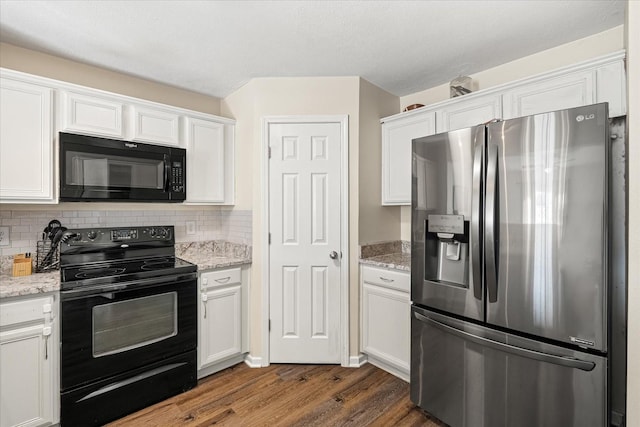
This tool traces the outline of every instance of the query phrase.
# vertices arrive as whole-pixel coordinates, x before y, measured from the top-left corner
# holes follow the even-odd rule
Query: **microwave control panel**
[[[185,191],[184,180],[184,170],[181,162],[173,161],[171,169],[171,191],[181,193]]]

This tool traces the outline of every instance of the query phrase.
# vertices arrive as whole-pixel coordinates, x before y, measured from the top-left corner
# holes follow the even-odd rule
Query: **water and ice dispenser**
[[[428,215],[425,225],[426,234],[425,239],[425,279],[438,282],[465,287],[469,287],[469,222],[464,220],[464,215]]]

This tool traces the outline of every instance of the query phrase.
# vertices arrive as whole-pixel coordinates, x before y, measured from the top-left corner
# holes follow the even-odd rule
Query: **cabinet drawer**
[[[2,302],[0,305],[0,327],[16,324],[37,321],[47,320],[51,319],[54,301],[52,297],[41,297],[27,300],[11,302]]]
[[[405,292],[410,292],[410,274],[405,272],[392,271],[387,269],[364,266],[362,268],[362,278],[364,282]]]
[[[207,288],[218,287],[241,283],[241,268],[234,268],[232,269],[227,269],[208,272],[201,274],[201,288]]]

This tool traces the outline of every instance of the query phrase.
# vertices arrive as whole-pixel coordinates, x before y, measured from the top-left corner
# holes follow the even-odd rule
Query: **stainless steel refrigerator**
[[[413,140],[412,171],[412,237],[411,400],[452,427],[465,426],[604,426],[608,424],[609,260],[609,123],[606,103],[502,121]]]

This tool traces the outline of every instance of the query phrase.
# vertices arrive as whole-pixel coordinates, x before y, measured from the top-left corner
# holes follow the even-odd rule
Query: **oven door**
[[[183,201],[185,196],[177,197],[184,192],[184,156],[180,155],[182,150],[160,146],[71,134],[60,133],[60,201]]]
[[[65,390],[147,365],[196,348],[197,344],[197,286],[196,273],[182,275],[166,276],[132,282],[108,285],[90,290],[82,289],[61,292],[61,390]]]

